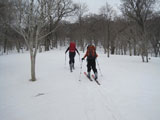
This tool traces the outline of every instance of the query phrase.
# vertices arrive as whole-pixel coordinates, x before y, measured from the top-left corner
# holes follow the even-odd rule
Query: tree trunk
[[[141,50],[142,62],[145,62],[144,57],[144,47],[141,47]]]
[[[124,51],[124,55],[128,54],[127,53],[127,49],[125,45],[123,49]]]
[[[104,50],[104,54],[108,53],[107,52],[107,50],[105,46],[103,46]]]
[[[111,42],[111,54],[113,55],[115,51],[115,48],[113,40]]]
[[[36,81],[35,67],[35,63],[36,57],[32,54],[34,53],[30,53],[31,59],[31,81]]]
[[[137,55],[136,50],[137,52],[136,47],[136,40],[134,38],[133,47],[134,51],[133,49],[134,53],[134,57],[135,56]]]
[[[106,41],[106,35],[104,35],[104,42],[103,42],[104,54],[108,53],[107,52]]]
[[[109,59],[110,53],[110,25],[108,21],[108,27],[107,25],[108,31],[108,39],[107,43],[108,55],[107,55]]]
[[[149,41],[146,41],[145,44],[146,44],[145,47],[145,52],[146,62],[149,62],[148,57],[148,45],[147,47],[148,43],[147,42]]]
[[[16,41],[16,48],[18,53],[20,53],[20,51],[21,47],[20,42],[18,38]]]
[[[132,55],[132,49],[130,41],[129,41],[128,45],[129,43],[129,53],[131,57]]]
[[[47,36],[47,39],[45,41],[45,51],[49,51],[50,41],[50,40]]]
[[[154,48],[154,51],[155,57],[158,57],[158,53],[157,48]]]
[[[143,22],[141,26],[140,24],[140,26],[142,30],[142,44],[143,42],[142,49],[143,49],[142,52],[143,52],[142,54],[143,58],[142,56],[142,61],[145,62],[144,57],[146,57],[146,62],[148,62],[148,41],[146,35],[145,23]]]
[[[142,54],[142,62],[146,62],[144,60],[144,56]]]
[[[146,52],[146,62],[149,62],[148,57],[148,52]]]
[[[6,53],[7,47],[7,38],[5,38],[4,41],[4,53]]]

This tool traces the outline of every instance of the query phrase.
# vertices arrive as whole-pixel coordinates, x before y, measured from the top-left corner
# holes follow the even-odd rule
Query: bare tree
[[[148,41],[146,37],[146,23],[147,21],[150,17],[152,13],[153,4],[154,5],[156,0],[122,0],[122,5],[121,9],[124,15],[125,15],[137,23],[141,31],[141,35],[140,40],[142,41],[139,41],[141,50],[142,59],[143,63],[145,61],[144,57],[146,57],[146,62],[148,62]]]
[[[20,0],[16,0],[16,2],[15,7],[17,11],[15,14],[16,18],[14,26],[12,26],[14,30],[15,30],[20,34],[22,35],[25,40],[26,43],[28,48],[29,48],[31,61],[31,81],[35,81],[36,79],[35,69],[36,57],[38,48],[40,41],[50,34],[54,32],[57,29],[59,21],[64,17],[75,10],[76,7],[74,6],[70,0],[30,0],[26,1]],[[46,33],[44,28],[47,26],[51,18],[52,16],[52,21],[54,25],[53,29]]]
[[[113,19],[114,15],[114,11],[112,7],[106,2],[106,5],[101,7],[100,9],[100,13],[103,18],[105,19],[104,23],[103,27],[104,25],[104,44],[103,45],[105,53],[106,53],[106,48],[107,50],[108,56],[107,54],[108,58],[110,54],[110,48],[111,34],[111,22]]]
[[[84,32],[82,31],[83,27],[82,29],[83,25],[82,27],[83,23],[82,24],[83,20],[82,19],[85,13],[88,12],[88,6],[84,3],[79,3],[78,6],[77,14],[79,26],[79,42],[81,47],[81,51],[82,49],[84,53]]]
[[[49,33],[56,27],[60,20],[62,20],[62,18],[66,18],[66,17],[74,15],[78,8],[79,7],[75,4],[73,4],[71,0],[48,0],[47,11],[48,17],[49,15],[48,20],[48,25],[46,27],[47,31],[46,29],[46,32]],[[52,39],[53,39],[54,34],[52,33],[48,35],[47,36],[45,40],[45,50],[48,51],[49,51],[49,47]],[[55,10],[53,10],[53,6],[55,6],[55,8],[54,8]],[[53,41],[52,43],[54,43]],[[56,1],[58,2],[55,2]]]

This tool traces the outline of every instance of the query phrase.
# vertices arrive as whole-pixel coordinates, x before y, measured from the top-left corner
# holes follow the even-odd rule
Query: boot
[[[95,72],[95,80],[97,80],[98,76],[98,74],[99,73]]]
[[[90,73],[89,71],[87,76],[88,76],[89,79],[90,77]]]

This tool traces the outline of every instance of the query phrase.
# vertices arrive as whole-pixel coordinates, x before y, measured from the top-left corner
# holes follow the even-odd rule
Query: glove
[[[85,58],[82,58],[82,62],[84,59]]]

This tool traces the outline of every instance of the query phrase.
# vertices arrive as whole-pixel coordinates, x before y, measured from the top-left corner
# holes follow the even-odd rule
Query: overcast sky
[[[99,8],[100,8],[105,5],[106,2],[111,6],[118,12],[120,12],[118,8],[120,4],[120,0],[73,0],[73,2],[80,3],[86,3],[88,7],[89,11],[89,12],[94,13],[99,13]]]

